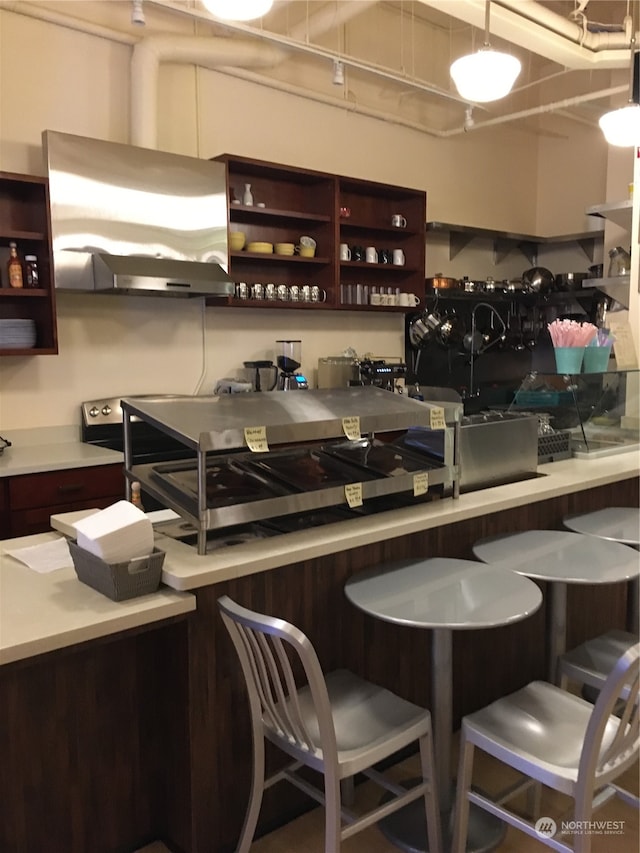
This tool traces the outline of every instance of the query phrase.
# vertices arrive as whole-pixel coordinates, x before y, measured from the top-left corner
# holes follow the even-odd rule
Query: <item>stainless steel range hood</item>
[[[228,266],[226,180],[224,165],[215,162],[45,130],[43,141],[48,167],[54,261],[55,285],[62,290],[93,292],[133,293],[147,295],[224,297],[233,293],[234,286],[226,271]]]

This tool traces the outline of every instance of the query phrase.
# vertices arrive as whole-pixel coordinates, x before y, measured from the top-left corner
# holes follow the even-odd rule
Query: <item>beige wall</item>
[[[230,152],[427,190],[428,218],[524,233],[574,233],[585,229],[584,206],[602,201],[606,190],[606,152],[598,135],[568,123],[566,139],[524,134],[515,123],[443,139],[258,85],[220,72],[187,66],[162,66],[157,100],[158,148],[203,157]],[[328,312],[204,309],[199,301],[58,294],[59,356],[3,358],[0,364],[0,427],[4,434],[13,428],[78,423],[80,401],[118,394],[153,392],[208,393],[218,377],[231,375],[247,358],[272,357],[275,338],[290,336],[303,340],[303,366],[313,382],[317,358],[348,347],[384,356],[401,356],[403,322],[399,316]],[[0,12],[0,170],[44,174],[40,134],[45,128],[116,141],[129,141],[130,46],[4,10]],[[520,274],[530,263],[516,251],[494,271],[491,253],[481,243],[464,250],[452,267],[446,242],[428,246],[427,272],[500,278]],[[564,270],[586,269],[587,261],[579,254],[563,257]],[[64,14],[73,3],[46,3]],[[573,169],[578,142],[584,169]]]

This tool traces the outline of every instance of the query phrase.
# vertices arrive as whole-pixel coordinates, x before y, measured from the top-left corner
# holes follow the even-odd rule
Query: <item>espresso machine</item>
[[[276,349],[278,353],[276,361],[280,371],[277,384],[277,389],[285,391],[298,390],[305,390],[309,387],[306,377],[297,371],[301,365],[301,340],[276,340]]]

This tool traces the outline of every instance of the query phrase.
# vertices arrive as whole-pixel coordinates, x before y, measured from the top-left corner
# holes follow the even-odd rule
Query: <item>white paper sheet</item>
[[[6,553],[23,563],[33,570],[40,573],[46,573],[65,568],[73,568],[73,561],[70,554],[66,538],[61,537],[56,540],[24,548],[7,550]]]

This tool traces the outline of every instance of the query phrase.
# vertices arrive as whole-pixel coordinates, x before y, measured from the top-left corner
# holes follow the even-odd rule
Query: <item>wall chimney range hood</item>
[[[48,168],[54,262],[55,286],[61,290],[103,293],[129,293],[143,295],[226,297],[235,291],[228,273],[226,178],[223,164],[210,161],[50,131],[43,131],[43,142]]]

